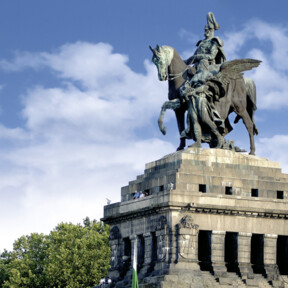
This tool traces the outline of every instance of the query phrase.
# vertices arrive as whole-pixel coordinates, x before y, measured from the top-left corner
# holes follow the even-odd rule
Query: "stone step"
[[[279,279],[282,283],[284,286],[281,287],[285,288],[288,288],[288,276],[286,275],[280,275]]]
[[[254,277],[254,279],[246,279],[246,283],[247,287],[252,288],[252,287],[267,288],[271,288],[272,286],[268,283],[267,279],[263,278],[265,277],[259,274],[255,274]]]

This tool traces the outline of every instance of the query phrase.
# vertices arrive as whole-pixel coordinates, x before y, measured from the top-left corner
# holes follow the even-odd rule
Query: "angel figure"
[[[217,107],[224,107],[227,100],[225,96],[228,92],[230,82],[236,83],[238,80],[243,81],[243,86],[244,84],[243,71],[249,70],[259,65],[261,61],[250,59],[243,59],[224,62],[221,66],[219,70],[214,68],[214,65],[209,65],[208,59],[202,59],[198,64],[196,73],[190,80],[185,82],[180,89],[180,93],[183,98],[183,101],[187,102],[187,128],[181,132],[181,138],[192,139],[196,142],[191,147],[201,147],[201,143],[204,142],[209,143],[211,147],[222,148],[225,142],[224,135],[229,132],[229,127],[224,126],[228,123],[226,119],[227,115],[221,118],[221,115],[217,109]],[[217,105],[221,99],[221,104]]]

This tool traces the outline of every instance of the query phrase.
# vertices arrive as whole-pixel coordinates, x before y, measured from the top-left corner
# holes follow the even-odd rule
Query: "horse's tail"
[[[257,111],[256,100],[256,86],[254,82],[251,78],[244,78],[246,88],[247,98],[247,99],[250,103],[247,103],[247,109],[249,105],[250,104],[251,106],[252,111]],[[252,118],[250,114],[249,114],[251,118]]]

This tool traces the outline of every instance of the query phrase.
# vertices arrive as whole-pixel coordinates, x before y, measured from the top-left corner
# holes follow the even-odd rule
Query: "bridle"
[[[158,53],[157,52],[156,56],[158,59],[162,58],[162,61],[165,56],[165,60],[164,62],[166,67],[168,80],[172,81],[180,77],[182,77],[185,72],[189,70],[189,66],[187,65],[185,69],[182,71],[178,73],[168,73],[168,68],[170,64],[170,63],[168,64],[169,61],[167,61],[167,55],[164,56],[164,57]]]
[[[172,81],[180,77],[182,77],[185,72],[189,70],[189,66],[187,64],[187,66],[182,72],[174,74],[169,74],[168,72],[168,80]]]

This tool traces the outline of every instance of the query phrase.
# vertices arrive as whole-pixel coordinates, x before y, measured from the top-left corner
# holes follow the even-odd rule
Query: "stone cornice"
[[[233,206],[233,207],[228,206],[195,204],[180,203],[166,202],[164,203],[158,204],[151,207],[147,207],[137,210],[124,213],[119,213],[115,215],[100,219],[108,224],[115,224],[120,222],[142,217],[150,215],[161,214],[170,211],[176,211],[184,213],[203,214],[230,216],[252,217],[255,218],[268,218],[288,220],[288,211],[279,210],[263,209],[253,209]]]

